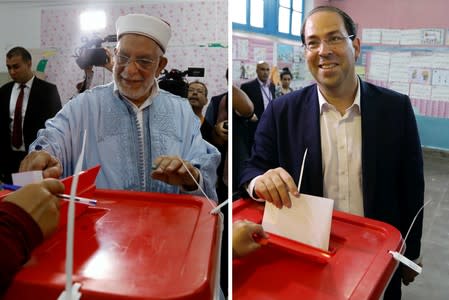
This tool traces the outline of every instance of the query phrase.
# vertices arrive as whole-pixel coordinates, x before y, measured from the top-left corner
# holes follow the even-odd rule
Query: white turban
[[[156,42],[161,48],[164,53],[165,53],[167,45],[171,36],[171,31],[170,24],[158,17],[151,16],[143,14],[127,14],[129,15],[119,17],[116,22],[117,39],[119,40],[122,35],[129,33],[137,34],[142,35],[148,37]]]

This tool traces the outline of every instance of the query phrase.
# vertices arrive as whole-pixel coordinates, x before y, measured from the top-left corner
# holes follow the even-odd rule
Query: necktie
[[[12,138],[12,145],[16,148],[20,148],[22,144],[22,108],[24,93],[24,89],[27,85],[21,84],[20,87],[20,92],[16,103],[14,115],[13,131]]]

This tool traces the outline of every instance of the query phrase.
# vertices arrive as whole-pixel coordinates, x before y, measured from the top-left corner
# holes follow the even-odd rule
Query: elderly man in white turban
[[[115,79],[112,83],[97,87],[79,95],[66,104],[57,115],[46,123],[46,128],[39,131],[37,138],[30,147],[31,151],[22,162],[20,171],[43,170],[44,177],[72,176],[76,162],[81,151],[83,133],[87,130],[87,139],[83,167],[87,168],[100,164],[102,169],[97,178],[96,185],[100,188],[159,192],[168,193],[187,193],[200,194],[200,188],[196,185],[195,180],[211,199],[217,199],[215,191],[216,169],[220,159],[220,153],[215,148],[202,139],[199,120],[193,113],[188,101],[158,88],[156,79],[167,64],[167,59],[164,55],[171,35],[170,24],[157,17],[139,14],[131,14],[117,18],[116,26],[118,42],[115,50],[113,74]]]

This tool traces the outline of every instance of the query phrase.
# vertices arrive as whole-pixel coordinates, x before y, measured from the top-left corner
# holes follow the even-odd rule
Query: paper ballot
[[[334,201],[331,199],[302,194],[298,198],[290,194],[290,198],[292,202],[292,208],[283,207],[279,209],[269,202],[266,203],[262,223],[264,230],[274,234],[328,251],[329,245],[333,206]]]
[[[12,176],[13,184],[18,186],[22,186],[33,183],[39,182],[43,180],[43,178],[42,171],[38,170],[40,171],[29,171],[17,173],[13,173]]]

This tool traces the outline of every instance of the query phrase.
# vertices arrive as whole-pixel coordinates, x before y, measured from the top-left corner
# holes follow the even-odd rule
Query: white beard
[[[135,100],[145,96],[146,95],[148,95],[152,87],[152,82],[153,84],[154,80],[151,80],[143,81],[141,86],[137,89],[134,89],[129,87],[124,83],[123,83],[122,79],[128,79],[130,78],[125,68],[119,75],[116,71],[114,67],[113,71],[114,75],[114,78],[120,93],[121,94],[130,100]],[[142,78],[137,78],[140,79]]]

